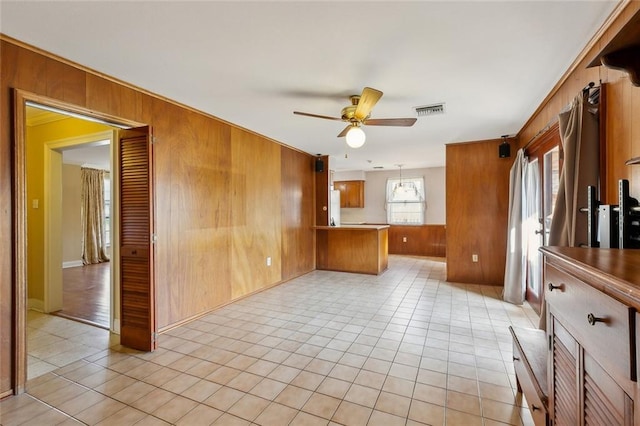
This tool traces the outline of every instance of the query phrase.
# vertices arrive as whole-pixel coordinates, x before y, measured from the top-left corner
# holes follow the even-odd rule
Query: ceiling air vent
[[[434,104],[416,107],[414,108],[417,116],[419,117],[443,114],[445,111],[444,103],[437,103],[439,104]]]

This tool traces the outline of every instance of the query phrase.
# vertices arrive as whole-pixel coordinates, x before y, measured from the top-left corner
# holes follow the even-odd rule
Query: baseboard
[[[75,261],[71,261],[63,262],[62,268],[66,268],[79,267],[84,265],[82,260],[73,260]]]
[[[27,309],[32,310],[39,312],[44,312],[44,303],[42,300],[30,298],[27,301]]]

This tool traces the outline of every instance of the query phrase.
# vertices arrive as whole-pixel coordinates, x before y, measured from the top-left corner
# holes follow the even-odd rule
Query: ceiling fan
[[[360,95],[355,95],[349,96],[352,104],[342,109],[341,117],[334,117],[295,111],[294,114],[326,119],[343,121],[349,123],[343,131],[338,134],[338,137],[346,137],[347,144],[353,148],[361,147],[364,144],[366,136],[364,132],[361,128],[362,125],[387,126],[400,126],[407,127],[411,126],[416,122],[417,118],[392,118],[370,119],[370,114],[373,108],[382,96],[383,92],[369,87],[365,87]]]

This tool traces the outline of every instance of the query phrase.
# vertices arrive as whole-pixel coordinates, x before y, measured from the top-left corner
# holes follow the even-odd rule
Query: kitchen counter
[[[344,230],[345,229],[376,229],[374,230],[386,229],[390,227],[389,225],[380,225],[360,224],[344,223],[339,226],[317,226],[314,228],[319,229]]]
[[[341,226],[315,226],[317,247],[316,254],[316,269],[371,274],[378,275],[388,268],[388,233],[389,225],[343,225]]]

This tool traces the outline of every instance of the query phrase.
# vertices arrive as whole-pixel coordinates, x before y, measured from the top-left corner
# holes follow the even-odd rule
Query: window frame
[[[387,224],[392,225],[420,226],[426,224],[426,189],[424,176],[419,177],[397,178],[393,177],[387,178],[385,190],[385,208],[387,215]],[[412,183],[418,187],[418,200],[410,200],[406,199],[394,200],[392,192],[396,185],[401,184]],[[409,221],[405,218],[404,220],[393,219],[395,215],[403,214],[403,212],[394,212],[394,206],[403,205],[419,205],[419,212],[404,212],[404,215],[415,215],[419,220]]]

